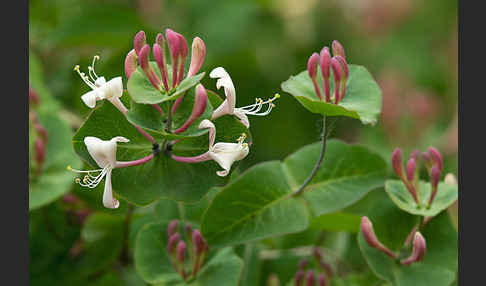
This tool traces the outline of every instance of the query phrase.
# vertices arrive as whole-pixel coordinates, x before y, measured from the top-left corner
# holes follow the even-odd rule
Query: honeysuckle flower
[[[236,100],[236,94],[234,85],[229,75],[223,67],[217,67],[210,72],[210,78],[218,78],[216,85],[217,89],[224,87],[226,99],[223,102],[212,114],[212,120],[227,114],[237,116],[248,129],[250,125],[247,115],[252,115],[263,116],[268,115],[275,106],[272,102],[279,98],[279,94],[277,94],[272,98],[266,101],[259,98],[256,99],[256,103],[251,105],[235,108]],[[264,112],[260,112],[261,108],[268,103],[268,108]]]
[[[182,126],[175,130],[174,131],[175,135],[183,132],[187,130],[194,122],[196,120],[203,114],[206,108],[207,104],[207,96],[206,91],[203,85],[199,83],[196,87],[194,103],[192,111],[190,116],[189,117]]]
[[[83,179],[77,178],[76,182],[83,187],[94,188],[106,177],[103,196],[103,205],[107,208],[119,208],[119,201],[113,197],[111,178],[112,170],[120,165],[116,158],[117,142],[130,142],[127,138],[120,136],[115,137],[109,140],[102,140],[96,137],[84,137],[84,142],[90,155],[95,161],[101,169],[89,170],[77,170],[73,169],[68,166],[69,170],[79,173],[86,173]]]
[[[196,163],[211,160],[215,161],[224,169],[216,172],[218,176],[227,176],[234,162],[244,159],[249,154],[249,148],[248,144],[244,142],[247,134],[243,134],[238,138],[237,143],[225,143],[221,142],[214,144],[216,132],[215,124],[205,118],[199,125],[199,129],[209,129],[209,149],[206,153],[193,157],[185,157],[172,155],[172,158],[177,161],[187,163]]]
[[[120,100],[119,98],[123,95],[123,87],[121,75],[112,79],[107,82],[103,76],[99,77],[95,72],[94,66],[96,61],[100,58],[97,55],[93,57],[92,65],[88,67],[88,71],[89,77],[84,73],[80,71],[79,65],[76,65],[74,69],[80,76],[83,80],[92,90],[88,92],[81,96],[82,101],[90,108],[94,108],[97,101],[105,99],[109,100],[112,104],[122,112],[126,112],[126,108]]]

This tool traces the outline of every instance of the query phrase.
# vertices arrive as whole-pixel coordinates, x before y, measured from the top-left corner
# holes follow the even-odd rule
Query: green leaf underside
[[[281,84],[282,90],[292,95],[306,108],[311,112],[329,116],[345,116],[359,119],[364,124],[368,124],[375,125],[382,106],[381,97],[381,90],[372,76],[365,67],[356,65],[349,65],[349,75],[346,86],[346,93],[343,99],[337,105],[325,102],[322,86],[322,75],[319,67],[317,73],[317,81],[321,89],[321,93],[324,101],[320,101],[316,94],[312,81],[308,74],[307,70],[302,72],[295,76],[292,76],[286,81]],[[331,87],[331,98],[333,94],[334,85],[333,76],[331,75],[330,83]]]
[[[167,249],[167,244],[168,240],[166,232],[169,222],[161,223],[150,223],[144,226],[137,235],[135,250],[135,266],[137,271],[140,275],[147,283],[159,285],[184,285],[180,275],[176,273],[172,265]],[[197,278],[190,283],[192,285],[238,285],[239,278],[244,263],[233,252],[231,248],[223,249],[215,254],[211,254],[211,247],[210,249],[210,256],[203,267],[198,274]],[[181,231],[183,226],[180,224]]]
[[[138,67],[131,75],[127,84],[127,89],[132,99],[136,102],[142,104],[156,104],[171,100],[175,100],[188,90],[198,84],[205,74],[204,72],[193,76],[184,78],[173,92],[169,94],[163,91],[157,90],[149,81],[141,67]],[[161,75],[156,62],[150,62],[152,68],[156,73],[161,80]],[[169,66],[169,83],[172,82],[171,68]]]
[[[446,214],[443,214],[428,223],[422,233],[426,241],[427,247],[426,255],[422,261],[408,266],[402,265],[379,251],[369,246],[365,241],[361,232],[358,235],[358,242],[360,249],[372,271],[379,277],[395,285],[406,286],[425,286],[430,285],[445,286],[449,285],[454,281],[457,264],[457,237],[453,230],[449,220]]]
[[[155,134],[159,137],[169,139],[167,140],[181,139],[191,137],[196,137],[208,132],[208,129],[198,129],[199,123],[205,119],[210,119],[213,112],[213,107],[208,99],[206,108],[203,114],[191,124],[189,128],[183,132],[176,134],[166,132],[167,110],[167,106],[161,106],[164,112],[163,117],[152,105],[142,104],[137,104],[136,102],[132,101],[130,105],[130,109],[127,113],[127,118],[130,122],[139,126],[150,132],[151,134]],[[182,126],[191,115],[194,103],[195,95],[194,89],[191,89],[184,97],[173,116],[172,121],[172,129],[175,130]]]
[[[170,198],[178,201],[193,202],[199,201],[208,191],[211,187],[224,184],[230,176],[220,177],[215,173],[221,169],[215,161],[209,161],[191,164],[177,162],[161,152],[153,159],[143,165],[114,169],[112,176],[112,185],[117,196],[139,205],[146,205],[160,198]],[[95,169],[99,167],[90,156],[84,143],[84,137],[93,136],[104,140],[108,140],[116,136],[122,136],[128,138],[130,142],[117,144],[117,161],[124,161],[137,160],[152,153],[152,144],[144,137],[138,131],[111,103],[105,101],[97,106],[90,114],[88,118],[78,130],[72,139],[75,152]],[[216,128],[216,142],[236,142],[237,138],[243,133],[249,134],[248,130],[242,123],[230,116],[224,116],[214,121]],[[208,150],[208,136],[207,132],[201,136],[186,138],[173,146],[172,153],[181,156],[194,156],[202,154]],[[129,98],[123,95],[122,100],[127,106]],[[161,139],[152,133],[156,140]]]
[[[48,140],[46,148],[46,156],[41,175],[32,179],[29,183],[29,211],[45,205],[57,199],[69,190],[73,182],[74,175],[66,170],[66,166],[70,164],[75,168],[80,165],[73,151],[69,146],[70,139],[72,135],[72,130],[67,124],[55,116],[42,113],[38,114],[40,123],[45,127],[48,133]]]
[[[290,233],[298,232],[306,229],[309,223],[306,207],[302,197],[295,197],[291,194],[298,189],[310,172],[319,153],[320,143],[316,143],[304,147],[288,157],[284,162],[276,161],[266,162],[252,167],[218,193],[203,216],[202,227],[203,234],[211,245],[220,246],[232,245],[258,239]],[[329,140],[326,156],[320,170],[306,189],[303,196],[310,205],[311,210],[316,216],[337,211],[357,201],[372,189],[383,186],[386,164],[381,157],[368,151],[364,147],[352,146],[336,140]],[[348,164],[351,158],[355,159],[352,165]]]
[[[418,193],[420,206],[418,206],[404,184],[399,180],[387,180],[385,186],[386,191],[392,201],[401,209],[414,215],[429,216],[435,216],[455,202],[457,200],[458,194],[457,185],[451,185],[441,182],[438,186],[438,190],[434,200],[430,208],[427,207],[431,192],[431,186],[429,182],[419,181]]]

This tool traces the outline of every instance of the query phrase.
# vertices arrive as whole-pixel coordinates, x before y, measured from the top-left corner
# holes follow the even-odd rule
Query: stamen
[[[102,169],[90,170],[80,170],[74,169],[70,166],[67,166],[67,169],[74,172],[79,173],[83,173],[88,174],[84,176],[82,180],[79,178],[75,178],[75,182],[83,187],[94,188],[100,183],[110,168],[111,167],[106,167]],[[97,175],[91,175],[94,173],[100,173]]]
[[[91,69],[93,73],[97,80],[98,77],[96,73],[95,74],[95,70],[94,65],[95,67],[95,61],[100,59],[101,58],[97,55],[96,54],[93,58],[92,65],[91,64]]]
[[[264,116],[270,113],[273,107],[274,109],[275,105],[274,103],[273,105],[273,101],[279,98],[280,96],[279,94],[275,94],[274,97],[266,101],[261,100],[263,99],[258,98],[256,99],[256,103],[254,104],[239,108],[238,108],[246,114],[252,115],[263,116]],[[269,104],[267,110],[261,113],[258,113],[265,104]]]
[[[85,73],[80,72],[80,68],[79,65],[77,65],[74,67],[74,71],[76,71],[87,85],[93,89],[95,89],[97,88],[94,83],[92,83],[89,79],[85,74]]]

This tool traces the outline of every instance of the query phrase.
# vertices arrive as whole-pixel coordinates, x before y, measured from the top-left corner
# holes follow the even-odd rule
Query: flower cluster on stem
[[[331,280],[333,276],[333,271],[331,267],[328,263],[324,261],[321,251],[317,246],[312,249],[312,254],[315,260],[317,266],[317,270],[307,269],[309,265],[308,261],[304,259],[301,260],[298,265],[298,269],[294,276],[294,286],[306,286],[310,285],[317,286],[326,286]]]

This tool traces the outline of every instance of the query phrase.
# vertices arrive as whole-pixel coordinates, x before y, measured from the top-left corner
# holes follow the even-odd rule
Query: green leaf
[[[151,160],[143,165],[114,169],[112,176],[112,182],[115,192],[118,196],[136,204],[148,204],[160,198],[168,198],[188,202],[195,202],[199,200],[208,192],[211,187],[224,184],[229,177],[220,177],[216,175],[216,171],[220,170],[220,166],[214,161],[209,161],[191,164],[178,162],[167,156],[164,152],[160,152]],[[73,145],[76,152],[80,157],[95,168],[98,167],[89,154],[83,140],[88,136],[94,136],[104,140],[108,140],[116,136],[123,136],[130,139],[130,143],[119,143],[117,149],[117,161],[129,161],[139,159],[152,153],[152,144],[138,132],[114,106],[108,102],[100,103],[91,113],[88,118],[73,136]],[[243,124],[233,118],[219,118],[214,121],[217,131],[216,142],[235,142],[242,133],[249,133]],[[172,153],[182,156],[193,156],[202,154],[208,150],[208,134],[203,134],[202,136],[186,139],[173,145]],[[126,102],[127,98],[121,98]]]
[[[309,225],[304,200],[309,205],[312,212],[317,215],[338,211],[354,203],[370,191],[384,185],[386,164],[380,156],[369,151],[364,147],[348,145],[336,140],[330,140],[327,144],[327,151],[320,169],[309,185],[305,189],[302,197],[291,196],[300,186],[310,173],[320,152],[320,143],[315,143],[304,147],[288,157],[284,162],[272,161],[257,165],[249,169],[234,181],[222,188],[221,192],[216,195],[203,217],[202,231],[210,243],[219,246],[231,245],[264,238],[302,231]]]
[[[457,264],[457,238],[455,233],[446,214],[442,215],[434,219],[425,226],[425,230],[422,233],[426,241],[427,247],[427,251],[423,261],[406,266],[400,264],[376,249],[369,246],[365,241],[361,232],[358,234],[358,242],[361,250],[368,264],[373,272],[379,277],[395,285],[406,286],[422,286],[430,285],[445,286],[449,285],[454,281]],[[441,236],[445,231],[454,235]],[[443,253],[444,249],[447,252]]]
[[[129,79],[127,85],[127,89],[132,99],[136,102],[142,104],[158,104],[170,100],[174,100],[181,96],[184,92],[198,84],[205,74],[204,72],[193,76],[184,78],[173,92],[168,93],[164,91],[158,90],[151,84],[141,67],[138,67],[132,74]],[[153,69],[161,79],[160,72],[156,63],[154,62],[150,62]]]
[[[375,125],[382,106],[381,97],[381,91],[378,85],[366,68],[362,66],[354,65],[349,65],[349,76],[346,85],[346,93],[343,99],[337,105],[330,103],[326,103],[324,99],[320,101],[315,92],[311,79],[306,70],[295,76],[291,76],[289,79],[281,84],[282,90],[291,94],[306,108],[311,112],[329,116],[345,116],[359,119],[364,124],[368,124]],[[317,77],[317,81],[322,91],[322,74],[318,68]],[[331,97],[333,93],[334,82],[331,75]]]
[[[192,124],[188,129],[183,132],[176,134],[166,132],[167,113],[167,105],[161,107],[164,111],[164,117],[153,106],[145,104],[139,104],[133,101],[130,103],[130,109],[127,113],[127,118],[130,122],[139,126],[161,138],[165,138],[169,140],[180,139],[191,137],[196,137],[208,132],[208,129],[198,129],[199,123],[205,119],[210,119],[214,109],[209,101],[203,114],[196,120]],[[176,130],[182,126],[191,115],[194,103],[195,95],[195,90],[191,89],[184,97],[177,109],[172,118],[172,126],[173,130]]]
[[[203,217],[202,232],[210,245],[216,247],[220,247],[273,236],[304,230],[308,225],[307,215],[304,203],[301,198],[293,198],[290,185],[284,180],[285,176],[282,164],[277,161],[271,161],[254,166],[233,182],[226,186],[222,190],[214,199]]]
[[[458,193],[457,185],[451,185],[441,182],[438,186],[438,190],[435,198],[430,207],[427,207],[431,192],[431,184],[420,180],[418,186],[419,207],[403,183],[402,181],[396,180],[387,180],[385,186],[386,192],[394,203],[401,209],[411,214],[425,216],[434,216],[438,214],[454,203],[457,199]]]
[[[335,213],[326,214],[316,217],[311,220],[310,228],[312,229],[332,231],[344,231],[351,232],[355,233],[359,231],[360,225],[361,216],[355,214],[342,212],[333,212]]]
[[[74,153],[70,147],[70,139],[73,133],[71,129],[66,123],[55,116],[50,114],[38,113],[39,121],[46,129],[48,133],[48,139],[46,149],[46,158],[41,171],[40,176],[36,176],[36,168],[31,169],[29,188],[29,211],[45,205],[57,199],[64,194],[68,192],[73,183],[74,174],[66,170],[67,165],[70,164],[75,168],[80,165]]]
[[[135,255],[135,266],[137,271],[144,281],[151,284],[157,284],[168,285],[177,284],[184,285],[180,275],[176,273],[172,265],[167,249],[167,229],[169,222],[153,223],[145,225],[138,234],[136,242]],[[244,263],[234,254],[232,249],[228,248],[220,251],[209,259],[199,273],[196,279],[188,284],[195,285],[238,285],[239,278]],[[181,230],[184,226],[180,225]]]

